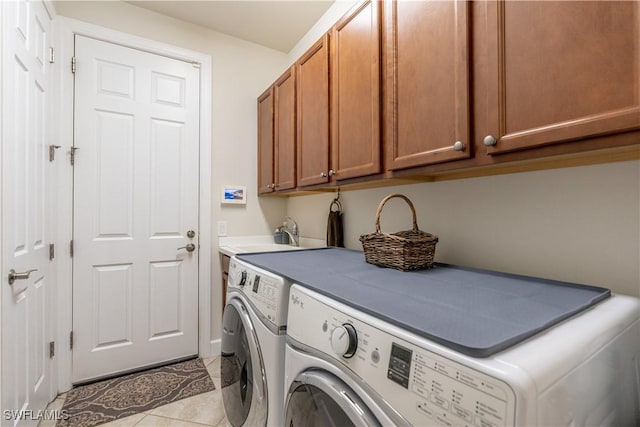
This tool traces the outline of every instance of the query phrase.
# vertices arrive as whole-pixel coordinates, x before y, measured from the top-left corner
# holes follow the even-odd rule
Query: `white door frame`
[[[55,239],[59,243],[58,258],[58,327],[56,353],[58,360],[58,391],[63,392],[71,388],[72,354],[69,345],[69,334],[72,329],[72,263],[68,253],[73,227],[73,209],[72,202],[73,186],[72,171],[69,160],[70,150],[73,140],[73,115],[74,111],[73,76],[71,72],[71,61],[74,51],[74,35],[81,35],[172,58],[200,64],[200,138],[199,239],[199,333],[198,343],[200,356],[207,357],[211,355],[211,324],[211,270],[212,266],[211,201],[211,90],[212,60],[210,55],[184,49],[65,17],[57,16],[55,24],[57,55],[56,61],[62,65],[57,68],[58,75],[54,76],[58,93],[53,95],[59,100],[58,116],[53,119],[58,128],[54,130],[62,147],[57,153],[66,160],[58,163],[58,181],[59,185],[58,202],[58,234]]]

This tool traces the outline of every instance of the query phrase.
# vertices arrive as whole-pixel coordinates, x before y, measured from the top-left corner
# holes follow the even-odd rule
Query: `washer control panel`
[[[229,276],[227,286],[227,292],[234,290],[242,292],[249,300],[257,311],[269,321],[278,327],[286,326],[287,322],[288,291],[289,285],[283,278],[258,268],[232,258],[230,262],[229,271]]]
[[[501,381],[428,350],[418,343],[427,341],[406,332],[402,333],[403,338],[389,332],[395,328],[370,316],[336,303],[327,304],[319,299],[316,293],[293,285],[289,297],[288,334],[297,341],[322,352],[347,368],[374,390],[408,421],[414,425],[426,425],[484,427],[513,425],[515,414],[515,397],[510,387]]]

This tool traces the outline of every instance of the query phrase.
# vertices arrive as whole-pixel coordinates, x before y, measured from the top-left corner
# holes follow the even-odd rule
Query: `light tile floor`
[[[198,427],[204,426],[223,427],[230,427],[224,412],[221,390],[220,377],[220,358],[218,356],[203,360],[206,367],[214,383],[216,390],[204,393],[168,404],[149,411],[137,414],[102,425],[104,427]],[[61,410],[65,399],[65,394],[61,394],[49,405],[47,410]],[[39,423],[39,427],[55,427],[55,421],[44,421]]]

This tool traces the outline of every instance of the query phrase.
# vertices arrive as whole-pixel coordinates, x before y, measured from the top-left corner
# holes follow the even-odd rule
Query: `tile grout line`
[[[143,420],[149,416],[154,417],[162,418],[170,420],[178,421],[187,423],[194,424],[201,426],[215,427],[218,424],[207,424],[195,421],[182,419],[178,418],[175,418],[162,415],[148,414],[145,413],[145,415],[138,423],[134,424],[137,425]],[[222,417],[218,422],[222,421]]]

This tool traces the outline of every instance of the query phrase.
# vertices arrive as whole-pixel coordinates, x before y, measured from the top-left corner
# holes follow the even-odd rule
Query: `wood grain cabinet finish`
[[[222,270],[222,302],[221,306],[223,310],[226,306],[226,297],[228,281],[230,258],[227,254],[220,253],[220,258]]]
[[[275,168],[275,191],[281,191],[295,188],[296,184],[296,98],[295,67],[292,66],[275,82],[274,87],[274,146]]]
[[[331,30],[331,89],[332,93],[331,112],[332,121],[331,164],[330,176],[335,174],[333,180],[341,180],[381,173],[380,96],[381,3],[377,1],[367,1],[358,5],[341,19]]]
[[[328,182],[330,136],[329,123],[329,42],[328,35],[325,35],[308,50],[296,63],[297,93],[297,183],[299,187],[324,183]]]
[[[481,5],[486,9],[487,69],[486,98],[477,100],[476,108],[487,109],[486,129],[498,141],[487,149],[488,154],[494,154],[640,129],[640,1],[536,2],[488,2]],[[485,135],[479,134],[479,141],[483,140]]]
[[[274,135],[273,131],[274,109],[274,100],[273,87],[271,87],[259,97],[257,102],[258,106],[258,194],[265,194],[273,192],[275,184],[274,175]]]
[[[384,62],[383,66],[385,121],[386,170],[396,170],[465,158],[471,156],[469,101],[470,74],[469,45],[469,4],[464,1],[386,1],[384,13]]]

